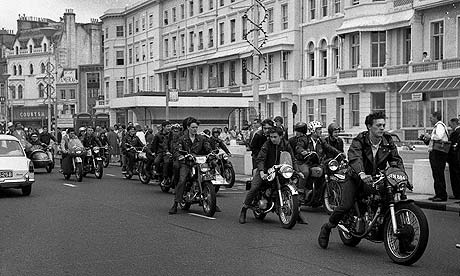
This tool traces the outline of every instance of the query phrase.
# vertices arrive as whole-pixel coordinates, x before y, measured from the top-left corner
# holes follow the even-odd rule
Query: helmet
[[[322,123],[318,121],[314,120],[315,121],[312,121],[308,123],[308,127],[310,131],[313,131],[318,128],[322,128]]]
[[[181,126],[180,124],[176,123],[172,125],[171,128],[172,129],[176,129],[180,130]]]
[[[307,132],[308,128],[307,129],[307,124],[303,122],[299,122],[297,123],[296,123],[294,127],[294,131],[297,131],[305,134]]]
[[[340,130],[341,129],[339,125],[336,123],[331,123],[328,127],[328,131],[329,135],[332,135],[333,131],[338,130]]]
[[[273,121],[276,122],[281,122],[279,123],[283,124],[283,118],[280,116],[276,116]]]
[[[221,131],[219,128],[215,127],[212,129],[212,134],[217,133],[219,133],[220,135]]]
[[[79,128],[79,132],[86,131],[86,127],[83,127],[83,126]]]
[[[8,122],[7,125],[8,128],[14,126],[13,122]]]

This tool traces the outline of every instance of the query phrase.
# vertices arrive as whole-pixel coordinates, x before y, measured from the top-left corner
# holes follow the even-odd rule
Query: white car
[[[16,137],[9,135],[0,135],[0,189],[9,188],[21,189],[24,196],[30,195],[32,186],[35,180],[34,175],[34,167],[32,161],[27,158],[23,147],[20,142]]]

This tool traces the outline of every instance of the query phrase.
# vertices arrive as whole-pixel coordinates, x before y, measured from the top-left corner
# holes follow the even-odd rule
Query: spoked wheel
[[[107,168],[109,166],[110,162],[110,156],[105,156],[107,157],[103,158],[103,164],[104,168]]]
[[[336,208],[340,205],[342,192],[343,189],[341,184],[335,181],[331,181],[326,184],[325,190],[324,188],[323,205],[325,210],[330,216],[334,210]]]
[[[103,175],[103,165],[102,161],[99,161],[97,164],[97,166],[95,170],[95,175],[97,179],[101,179]]]
[[[211,217],[215,214],[216,208],[216,197],[215,190],[211,182],[207,181],[202,183],[203,188],[202,193],[202,198],[203,210],[206,216]]]
[[[76,164],[75,173],[77,181],[78,182],[82,182],[83,176],[83,167],[82,163],[78,163]]]
[[[53,168],[53,164],[51,163],[49,164],[45,167],[45,168],[47,172],[47,173],[51,173]]]
[[[225,166],[227,167],[224,167],[223,177],[224,177],[227,183],[229,183],[228,188],[233,187],[233,186],[235,182],[235,172],[233,168],[234,167],[229,166]]]
[[[165,180],[160,182],[160,187],[162,191],[163,192],[168,193],[171,187],[171,179],[169,178],[165,178]]]
[[[138,176],[141,183],[145,184],[149,184],[150,180],[150,178],[147,174],[147,172],[146,163],[142,163],[140,166],[139,170],[139,174]]]
[[[294,227],[298,219],[299,213],[299,204],[297,195],[293,195],[290,189],[284,186],[281,191],[281,196],[282,200],[279,212],[279,216],[280,222],[283,228],[290,229]]]
[[[423,254],[426,248],[429,236],[429,232],[428,223],[426,217],[421,209],[413,203],[403,203],[395,206],[395,214],[397,227],[398,227],[397,234],[394,233],[390,215],[386,217],[384,229],[384,243],[386,251],[390,258],[396,263],[404,265],[410,265],[416,262]]]

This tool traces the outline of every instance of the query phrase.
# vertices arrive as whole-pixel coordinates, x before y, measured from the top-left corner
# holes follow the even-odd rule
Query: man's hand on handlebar
[[[260,171],[259,173],[262,180],[266,180],[268,176],[268,175],[263,172],[265,171]]]
[[[363,172],[359,174],[359,176],[363,182],[367,185],[369,185],[373,184],[373,179],[371,175],[368,175]]]

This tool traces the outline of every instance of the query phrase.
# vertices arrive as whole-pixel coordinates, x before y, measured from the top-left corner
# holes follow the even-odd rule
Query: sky
[[[139,2],[139,0],[0,0],[0,28],[17,31],[17,25],[16,21],[19,14],[28,16],[43,17],[58,21],[60,17],[62,17],[66,9],[70,8],[73,9],[78,23],[86,23],[90,22],[90,18],[98,18],[103,15],[104,11],[114,8],[121,8],[134,3]]]

